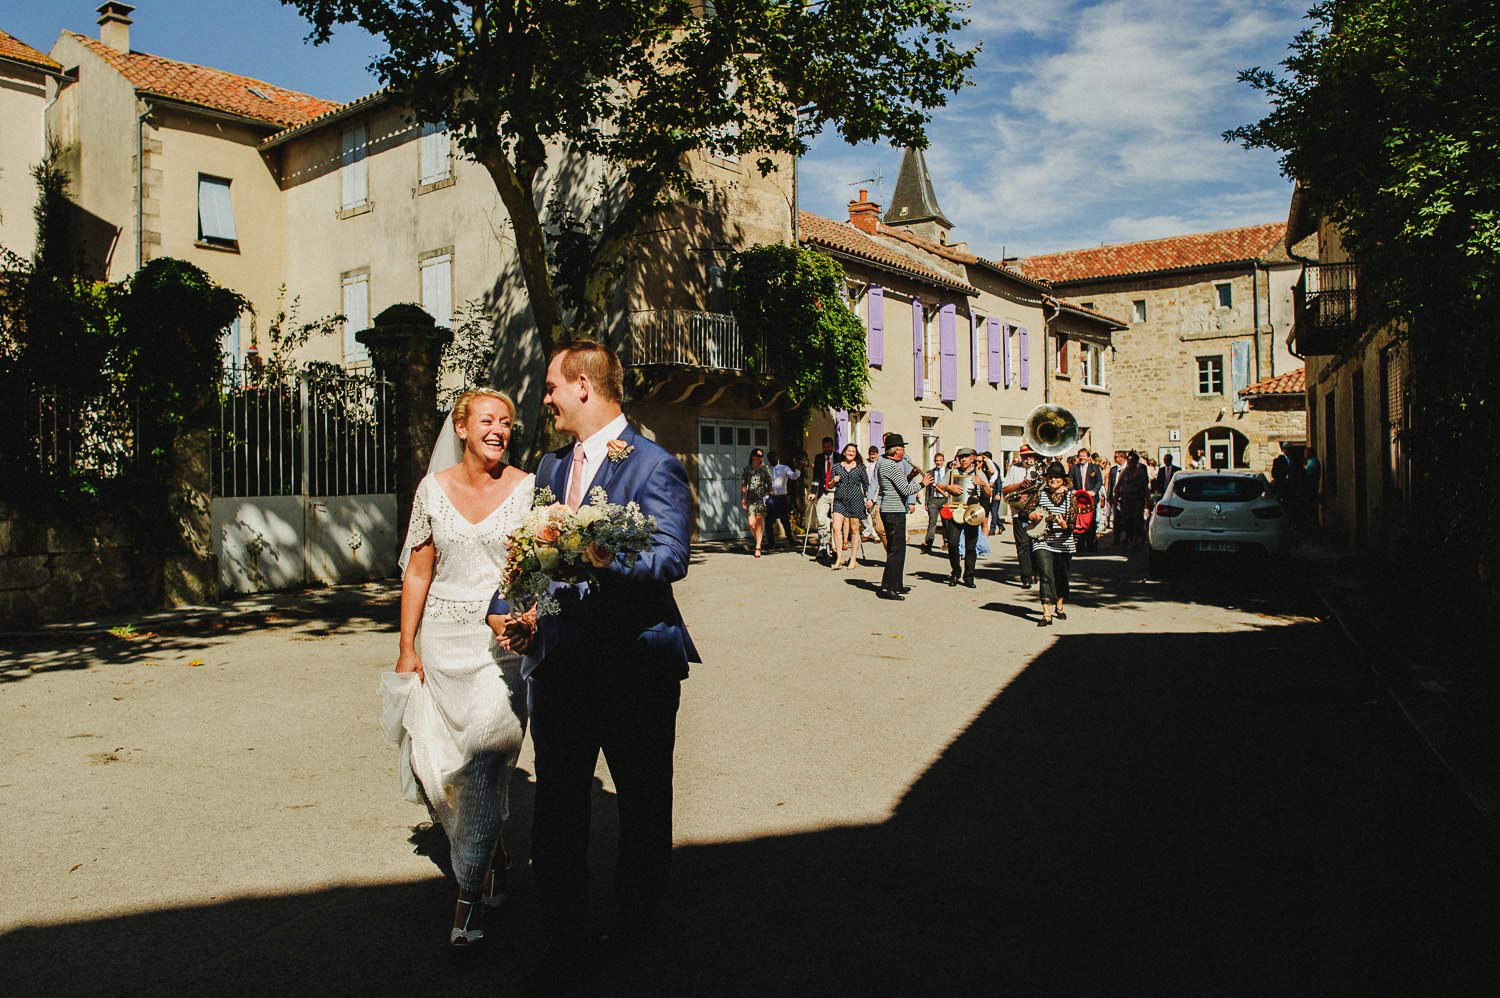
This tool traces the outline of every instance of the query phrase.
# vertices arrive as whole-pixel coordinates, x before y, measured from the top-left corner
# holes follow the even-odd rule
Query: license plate
[[[1219,542],[1204,541],[1195,543],[1195,550],[1202,552],[1234,552],[1238,550],[1238,545],[1232,542]]]

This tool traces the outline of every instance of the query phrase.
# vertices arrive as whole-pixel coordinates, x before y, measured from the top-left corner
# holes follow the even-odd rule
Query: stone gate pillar
[[[393,392],[394,425],[390,435],[394,445],[394,470],[398,520],[398,539],[405,536],[416,486],[425,473],[437,427],[437,375],[442,352],[452,339],[452,331],[436,327],[434,319],[416,304],[394,304],[375,317],[371,328],[356,333],[356,340],[367,347],[378,374],[389,383]]]

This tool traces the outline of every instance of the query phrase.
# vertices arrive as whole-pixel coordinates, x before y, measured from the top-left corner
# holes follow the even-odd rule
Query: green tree
[[[846,275],[841,265],[825,253],[785,245],[757,246],[734,255],[730,290],[752,369],[785,385],[789,402],[805,414],[814,409],[854,409],[863,407],[869,382],[865,329],[846,301]]]
[[[1309,26],[1294,39],[1283,73],[1256,67],[1240,77],[1269,98],[1272,110],[1261,121],[1225,133],[1227,139],[1281,152],[1281,170],[1301,183],[1311,211],[1336,223],[1345,246],[1358,264],[1378,320],[1392,321],[1408,340],[1414,378],[1411,452],[1427,497],[1454,516],[1442,525],[1451,540],[1472,546],[1477,538],[1494,547],[1500,475],[1492,462],[1472,459],[1492,451],[1500,423],[1495,389],[1500,382],[1500,327],[1495,310],[1500,268],[1500,8],[1488,0],[1341,0],[1312,7]]]
[[[899,145],[924,145],[927,114],[964,85],[976,51],[958,49],[951,38],[963,23],[956,0],[833,0],[808,4],[774,0],[597,0],[593,3],[492,0],[282,0],[309,19],[313,41],[326,42],[339,24],[357,24],[384,40],[389,50],[372,63],[377,76],[423,122],[445,124],[464,153],[488,171],[508,212],[529,299],[543,346],[598,333],[632,239],[649,218],[675,205],[706,202],[706,186],[690,171],[687,154],[695,150],[755,157],[762,173],[773,170],[773,154],[803,154],[810,138],[831,125],[848,141],[889,140]],[[566,167],[586,160],[606,165],[609,177],[582,211],[566,207],[550,184]]]

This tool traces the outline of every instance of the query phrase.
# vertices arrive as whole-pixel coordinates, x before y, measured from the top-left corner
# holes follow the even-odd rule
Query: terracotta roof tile
[[[883,245],[852,226],[806,212],[799,212],[799,224],[803,241],[855,258],[881,268],[902,273],[912,278],[973,295],[978,295],[978,290],[958,279],[926,266],[897,251]]]
[[[59,71],[63,68],[60,64],[45,54],[27,45],[8,33],[0,30],[0,56],[9,59],[47,69]]]
[[[219,110],[284,127],[297,125],[338,107],[338,103],[281,88],[269,83],[211,68],[132,51],[128,54],[117,52],[95,39],[69,32],[70,36],[84,44],[129,80],[137,89],[156,95]]]
[[[936,243],[918,236],[899,226],[891,226],[881,223],[878,232],[880,236],[898,239],[941,258],[960,264],[981,266],[1039,290],[1048,290],[1040,282],[1012,268],[951,245]]]
[[[1286,225],[1285,221],[1218,231],[1036,256],[1021,261],[1020,268],[1026,275],[1055,284],[1129,275],[1170,271],[1199,266],[1257,260],[1285,260]]]
[[[1050,296],[1062,308],[1069,312],[1086,316],[1111,325],[1120,330],[1124,330],[1129,328],[1128,324],[1088,306],[1058,298]]]
[[[1297,395],[1306,394],[1305,367],[1259,381],[1241,390],[1240,395],[1249,396]]]

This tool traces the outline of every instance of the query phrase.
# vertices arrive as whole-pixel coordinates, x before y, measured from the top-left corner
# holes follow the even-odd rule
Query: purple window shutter
[[[988,421],[976,420],[974,433],[975,437],[975,449],[982,453],[989,449],[989,435],[990,427]]]
[[[993,385],[1003,384],[1008,388],[1010,383],[1009,363],[1010,359],[1009,338],[1009,325],[1000,323],[996,318],[992,317],[988,319],[987,331],[989,365],[988,380]]]
[[[922,304],[920,298],[914,296],[912,300],[913,334],[914,388],[914,397],[918,400],[924,399],[924,378],[925,334]]]
[[[867,308],[868,312],[867,329],[867,355],[869,364],[878,367],[883,365],[883,289],[878,286],[871,286],[867,292]]]
[[[870,444],[884,450],[884,430],[883,413],[876,411],[869,412],[868,420],[870,431]]]
[[[844,410],[838,410],[834,413],[836,453],[841,453],[844,447],[849,442],[849,413]]]
[[[1021,389],[1029,389],[1029,336],[1027,328],[1019,327],[1019,384]]]
[[[970,378],[971,384],[977,383],[978,379],[980,354],[979,349],[979,341],[982,318],[971,313],[971,355]]]
[[[942,306],[939,315],[940,383],[940,399],[945,402],[956,401],[957,389],[956,326],[956,310],[954,305],[950,303]]]

